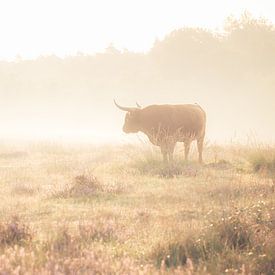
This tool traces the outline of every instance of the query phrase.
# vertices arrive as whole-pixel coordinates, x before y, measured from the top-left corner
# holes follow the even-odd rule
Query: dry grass
[[[224,274],[274,274],[275,228],[275,194],[272,190],[271,172],[262,173],[262,169],[255,169],[252,149],[234,146],[228,147],[209,146],[205,151],[206,163],[203,167],[192,160],[196,158],[196,153],[191,155],[191,161],[184,164],[181,150],[176,151],[175,164],[165,167],[161,161],[161,155],[148,147],[142,150],[137,146],[123,146],[100,148],[92,146],[60,146],[56,144],[33,144],[20,147],[21,154],[13,154],[12,146],[5,150],[0,161],[1,188],[0,193],[0,274],[141,274]],[[273,166],[266,165],[271,158],[270,151],[264,153],[265,160],[258,161],[271,171]]]

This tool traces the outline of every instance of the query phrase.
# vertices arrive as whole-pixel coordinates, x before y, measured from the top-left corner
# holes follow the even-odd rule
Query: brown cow
[[[206,115],[203,109],[198,104],[170,105],[152,105],[142,108],[137,104],[138,108],[123,107],[119,105],[114,101],[115,105],[120,109],[127,112],[123,129],[124,133],[136,133],[140,131],[147,135],[150,141],[155,145],[160,146],[164,161],[172,161],[174,149],[177,142],[184,142],[185,148],[185,160],[187,161],[191,142],[196,139],[199,155],[199,162],[202,163],[202,158],[203,144],[205,133],[206,119]]]

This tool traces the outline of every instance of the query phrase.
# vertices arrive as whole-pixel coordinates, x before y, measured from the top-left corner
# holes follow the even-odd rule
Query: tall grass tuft
[[[133,158],[130,164],[134,169],[138,170],[140,174],[144,175],[157,176],[164,178],[171,178],[176,176],[185,175],[183,176],[193,177],[197,176],[199,172],[202,168],[197,164],[175,159],[172,163],[166,163],[160,158],[159,158],[157,154],[151,151],[146,151],[148,152],[143,152],[143,154],[137,157]]]
[[[164,266],[167,268],[172,268],[186,265],[189,259],[195,262],[204,257],[204,252],[202,248],[196,242],[195,237],[188,237],[181,240],[179,235],[179,240],[173,240],[163,244],[159,244],[155,249],[154,247],[151,257],[153,261],[158,268]]]
[[[272,185],[272,190],[274,193],[275,189],[275,149],[273,148],[259,148],[259,149],[255,151],[251,154],[249,156],[249,161],[251,165],[254,172],[271,179],[273,184]]]

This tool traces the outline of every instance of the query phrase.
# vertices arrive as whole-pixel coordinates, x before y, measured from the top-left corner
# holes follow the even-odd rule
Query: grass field
[[[183,163],[183,148],[178,147],[173,165],[163,166],[159,151],[146,144],[113,146],[75,145],[64,145],[53,143],[31,143],[33,144],[14,145],[0,144],[0,274],[160,274],[275,274],[275,199],[274,184],[275,156],[273,147],[266,150],[234,145],[223,147],[211,145],[205,149],[205,164],[201,167],[196,161],[196,151],[192,153],[190,163]]]

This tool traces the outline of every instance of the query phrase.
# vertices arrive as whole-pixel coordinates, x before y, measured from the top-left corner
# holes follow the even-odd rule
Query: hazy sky
[[[92,53],[104,50],[112,42],[118,49],[127,49],[133,51],[146,51],[151,47],[156,38],[161,38],[174,29],[186,26],[197,26],[214,29],[222,29],[225,18],[231,15],[238,17],[246,10],[255,16],[263,16],[275,23],[275,0],[192,0],[171,0],[167,1],[155,0],[48,0],[0,0],[0,32],[1,36],[0,51],[0,59],[12,59],[18,54],[25,58],[34,58],[40,55],[55,54],[61,56],[77,53],[79,51],[86,53]]]

